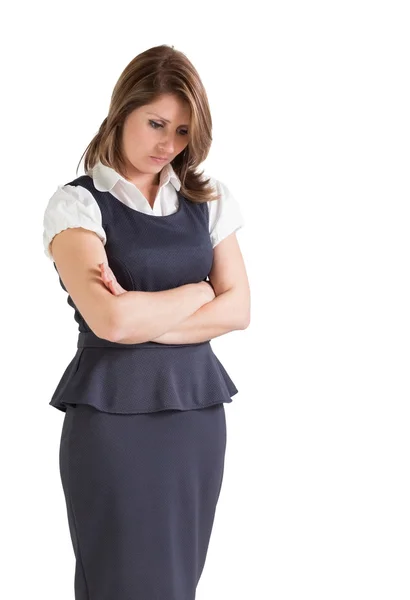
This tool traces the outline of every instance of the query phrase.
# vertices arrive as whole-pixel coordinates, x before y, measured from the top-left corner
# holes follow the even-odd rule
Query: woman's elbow
[[[243,330],[248,328],[250,324],[251,320],[250,319],[250,315],[247,315],[245,319],[243,320],[242,324],[242,328]]]
[[[112,342],[117,342],[119,337],[119,330],[117,312],[117,308],[114,302],[108,302],[99,311],[95,311],[92,318],[88,324],[95,335],[100,338]]]

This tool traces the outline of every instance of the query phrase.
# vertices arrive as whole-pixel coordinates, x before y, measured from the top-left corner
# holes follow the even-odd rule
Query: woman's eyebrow
[[[156,113],[148,112],[146,113],[149,114],[154,115],[156,116],[162,120],[168,123],[172,122],[162,117]],[[182,124],[184,125],[180,125],[183,126],[188,127],[188,125],[186,124]]]

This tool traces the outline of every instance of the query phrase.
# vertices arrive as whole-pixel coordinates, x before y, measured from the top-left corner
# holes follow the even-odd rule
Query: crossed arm
[[[209,276],[215,295],[213,300],[204,304],[195,312],[176,326],[151,340],[158,343],[169,344],[199,343],[225,334],[231,331],[245,329],[250,323],[250,289],[243,259],[235,233],[234,232],[214,247],[214,254],[213,263]],[[131,339],[123,338],[122,343],[130,343]]]
[[[171,330],[152,340],[158,343],[171,344],[196,343],[209,340],[232,331],[246,328],[248,323],[245,313],[246,308],[244,299],[240,289],[234,287],[226,291],[215,297],[212,301],[205,304],[198,310],[184,321],[176,328]]]
[[[229,235],[214,247],[212,268],[208,276],[214,293],[208,285],[190,284],[161,292],[128,292],[119,285],[114,276],[108,277],[104,265],[108,265],[107,256],[101,241],[95,233],[81,227],[64,229],[54,236],[50,247],[56,268],[66,290],[91,329],[99,337],[122,343],[137,343],[148,339],[163,344],[200,343],[234,330],[246,328],[250,322],[250,290],[244,263],[235,233]]]

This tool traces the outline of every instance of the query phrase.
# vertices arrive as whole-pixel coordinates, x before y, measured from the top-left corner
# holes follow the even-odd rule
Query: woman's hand
[[[115,276],[108,264],[104,262],[99,264],[101,275],[103,282],[109,291],[114,295],[120,295],[127,292],[117,281]]]
[[[212,301],[216,297],[214,289],[210,281],[206,280],[207,281],[204,280],[200,282],[196,285],[199,285],[204,292],[206,298],[206,302],[208,302]]]

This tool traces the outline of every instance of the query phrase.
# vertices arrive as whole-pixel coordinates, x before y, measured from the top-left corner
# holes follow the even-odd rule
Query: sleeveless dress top
[[[188,344],[162,344],[151,341],[134,344],[116,343],[100,338],[93,333],[69,295],[66,302],[74,308],[74,317],[78,325],[77,352],[65,370],[53,394],[49,404],[65,413],[67,404],[87,404],[107,413],[130,414],[155,412],[163,410],[191,410],[219,403],[229,403],[238,390],[212,349],[210,341]],[[164,217],[140,212],[124,204],[109,192],[97,190],[91,176],[83,175],[65,185],[82,186],[93,195],[101,211],[103,227],[107,235],[105,249],[109,264],[121,286],[128,291],[161,291],[206,280],[213,262],[213,249],[209,233],[209,204],[191,202],[178,191],[178,210]],[[59,276],[61,286],[67,291]]]

